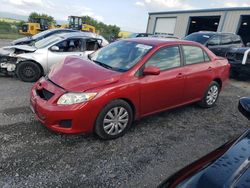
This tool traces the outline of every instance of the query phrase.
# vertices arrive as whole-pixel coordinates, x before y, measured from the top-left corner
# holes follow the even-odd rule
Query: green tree
[[[113,37],[117,38],[120,31],[120,28],[118,26],[114,25],[108,25],[102,22],[96,21],[98,20],[94,19],[89,16],[82,16],[83,22],[90,25],[94,26],[100,33],[103,36],[108,39],[111,39],[109,38]]]
[[[35,18],[36,19],[39,18],[43,18],[49,21],[47,22],[50,24],[56,24],[56,22],[54,18],[53,17],[46,14],[40,14],[35,12],[31,12],[33,13],[30,13],[28,20],[29,22],[33,22]]]

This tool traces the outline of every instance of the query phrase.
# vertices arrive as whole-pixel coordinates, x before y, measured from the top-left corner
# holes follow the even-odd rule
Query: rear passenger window
[[[207,60],[204,59],[206,59],[204,54],[205,54],[203,50],[199,47],[195,46],[183,46],[184,53],[185,59],[185,61],[187,65],[201,63]],[[206,58],[210,59],[209,58],[209,57]],[[207,56],[207,54],[205,55]]]
[[[158,50],[155,54],[151,56],[151,58],[147,61],[146,66],[146,67],[151,66],[155,66],[159,68],[160,68],[161,71],[173,68],[178,67],[181,65],[181,60],[180,56],[179,47],[177,46],[172,46],[174,47],[169,47]]]
[[[204,59],[206,63],[207,62],[211,61],[209,57],[205,51],[203,51],[204,55]]]
[[[221,40],[221,45],[228,45],[232,44],[232,40],[230,35],[222,35]]]

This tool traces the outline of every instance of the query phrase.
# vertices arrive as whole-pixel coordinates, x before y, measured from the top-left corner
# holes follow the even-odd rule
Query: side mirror
[[[246,47],[250,47],[250,43],[249,41],[246,45]]]
[[[160,73],[160,69],[157,67],[153,66],[149,66],[149,67],[144,68],[143,73],[143,75],[159,75]]]
[[[58,52],[60,50],[58,46],[52,46],[50,49],[51,51]]]
[[[244,97],[240,99],[239,102],[238,108],[241,113],[248,119],[250,120],[250,98]]]

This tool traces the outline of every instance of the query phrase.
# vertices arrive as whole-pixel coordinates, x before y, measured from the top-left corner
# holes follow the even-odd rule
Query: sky
[[[148,16],[148,12],[166,11],[179,10],[186,10],[210,8],[240,7],[250,6],[250,0],[0,0],[0,12],[8,12],[27,16],[32,11],[48,14],[52,16],[57,20],[63,20],[67,21],[67,17],[70,15],[80,16],[83,15],[88,15],[96,19],[105,23],[119,26],[122,30],[134,32],[144,32],[146,31]]]

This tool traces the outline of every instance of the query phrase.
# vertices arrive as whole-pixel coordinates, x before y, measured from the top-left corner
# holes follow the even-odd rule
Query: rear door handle
[[[179,74],[175,77],[178,78],[182,78],[183,76],[183,74],[181,73],[177,73]]]
[[[212,71],[212,67],[210,67],[209,66],[208,71]]]

